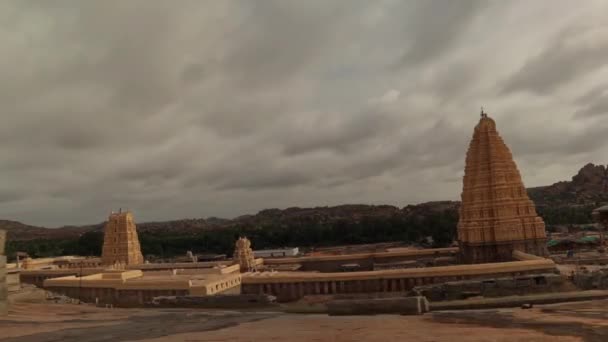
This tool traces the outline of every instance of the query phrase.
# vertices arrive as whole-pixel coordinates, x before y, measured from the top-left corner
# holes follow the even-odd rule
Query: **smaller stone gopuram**
[[[6,262],[5,249],[6,233],[4,230],[0,230],[0,315],[6,315],[8,310],[8,296],[7,277]]]
[[[117,213],[111,213],[105,227],[102,254],[102,264],[107,266],[140,264],[144,263],[139,241],[132,213],[128,211],[123,213],[122,210]]]
[[[240,237],[236,242],[235,246],[235,250],[233,259],[235,264],[238,263],[240,266],[241,272],[247,272],[254,271],[256,267],[254,255],[251,246],[251,242],[245,237]]]

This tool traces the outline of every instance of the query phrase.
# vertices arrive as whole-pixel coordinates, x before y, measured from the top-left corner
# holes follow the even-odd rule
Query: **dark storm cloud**
[[[402,206],[416,201],[457,198],[467,142],[478,119],[479,105],[487,105],[499,118],[499,130],[526,165],[534,165],[535,182],[570,178],[564,163],[575,158],[591,160],[606,153],[605,93],[600,88],[606,39],[593,13],[601,13],[607,5],[588,1],[588,8],[566,1],[549,2],[425,1],[270,1],[157,1],[13,1],[0,2],[0,97],[2,121],[0,133],[0,218],[23,220],[32,224],[58,225],[100,222],[114,207],[133,208],[139,221],[208,216],[234,216],[273,206],[341,204],[347,202],[383,202]],[[530,92],[556,94],[552,99],[527,96]],[[505,91],[497,95],[497,81],[506,78]],[[553,166],[544,177],[544,164]],[[535,14],[544,13],[543,22]]]
[[[586,107],[577,113],[578,116],[583,117],[591,117],[604,116],[608,114],[608,95],[604,95],[597,99]]]
[[[185,66],[181,72],[181,76],[180,78],[182,82],[187,83],[197,83],[203,80],[205,73],[205,65],[194,63],[189,65]]]
[[[608,138],[605,133],[608,128],[608,120],[603,120],[592,125],[584,130],[566,133],[549,129],[545,132],[543,136],[523,135],[514,136],[510,143],[514,151],[520,152],[517,154],[526,156],[543,154],[556,156],[563,155],[571,155],[594,152],[608,144]]]
[[[575,113],[577,117],[584,118],[594,118],[602,116],[606,117],[606,114],[608,114],[608,88],[605,86],[601,86],[587,93],[583,96],[579,98],[577,102],[578,102],[582,108]]]
[[[17,201],[23,198],[23,194],[16,191],[4,190],[0,193],[0,203],[4,203]]]
[[[401,60],[399,66],[415,66],[422,63],[430,62],[459,42],[464,32],[479,13],[487,5],[487,1],[479,0],[450,1],[434,0],[421,0],[419,1],[408,1],[403,3],[404,10],[407,11],[403,43],[406,47],[406,51]]]
[[[328,44],[332,43],[335,33],[334,27],[342,20],[344,15],[352,6],[356,6],[357,2],[351,4],[346,2],[328,3],[324,6],[319,6],[321,2],[315,1],[309,2],[287,1],[278,0],[274,1],[267,0],[256,2],[242,2],[246,7],[247,13],[244,20],[233,34],[238,34],[239,44],[234,45],[223,64],[223,68],[230,70],[230,74],[234,77],[234,82],[243,86],[254,87],[261,85],[265,86],[291,78],[303,69],[310,66],[312,62],[323,52]]]
[[[313,170],[313,165],[306,166],[302,164],[302,160],[286,160],[281,158],[279,151],[258,149],[254,146],[236,150],[232,153],[227,153],[221,157],[219,161],[198,173],[186,175],[182,181],[183,188],[206,186],[218,190],[251,190],[272,188],[277,189],[300,185],[307,185],[314,181],[316,175]]]
[[[220,183],[217,188],[221,190],[238,189],[243,189],[252,190],[264,188],[284,188],[296,185],[301,185],[301,186],[309,184],[313,179],[312,175],[306,175],[304,170],[299,171],[293,170],[287,170],[277,169],[279,170],[266,171],[261,174],[252,174],[248,177],[236,177],[231,180],[224,183]]]
[[[556,35],[551,43],[542,49],[540,53],[528,59],[518,72],[509,78],[503,86],[503,92],[507,93],[519,91],[526,91],[543,95],[550,94],[560,87],[599,69],[608,63],[605,58],[608,51],[608,39],[598,40],[588,36],[598,35],[594,30],[602,29],[595,27],[570,27]]]
[[[201,99],[199,109],[201,114],[197,121],[202,125],[213,130],[218,135],[229,138],[235,138],[253,133],[264,127],[268,127],[269,124],[286,112],[287,108],[286,99],[277,94],[267,93],[260,93],[253,90],[249,90],[227,102],[220,92],[213,97]]]
[[[371,108],[367,111],[343,115],[337,115],[329,113],[311,114],[304,120],[290,121],[290,127],[284,127],[284,134],[281,140],[285,141],[283,153],[287,155],[295,155],[323,149],[332,150],[339,154],[345,153],[349,150],[356,149],[360,144],[375,138],[381,138],[393,132],[399,128],[399,122],[395,117],[382,112],[380,108]]]

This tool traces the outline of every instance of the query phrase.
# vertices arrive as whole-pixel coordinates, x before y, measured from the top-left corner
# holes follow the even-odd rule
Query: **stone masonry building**
[[[144,262],[136,229],[132,213],[128,211],[124,212],[111,213],[105,227],[104,238],[102,253],[102,264],[107,266],[120,265],[125,265],[141,264]]]
[[[465,175],[463,181],[462,202],[458,227],[458,239],[462,261],[466,263],[480,263],[510,261],[513,249],[536,255],[547,256],[545,224],[536,212],[534,203],[529,199],[520,174],[510,151],[497,131],[495,121],[482,112],[481,118],[475,129],[466,157]]]

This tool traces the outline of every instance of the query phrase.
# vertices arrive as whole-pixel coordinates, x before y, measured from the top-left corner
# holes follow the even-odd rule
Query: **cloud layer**
[[[286,0],[234,1],[157,0],[107,1],[47,1],[9,0],[0,3],[0,97],[2,121],[0,128],[0,217],[49,226],[99,222],[115,207],[134,209],[138,221],[214,216],[230,217],[270,207],[329,205],[344,203],[388,203],[400,206],[421,201],[459,198],[465,151],[482,104],[495,119],[529,186],[543,185],[568,178],[585,162],[605,163],[608,150],[608,59],[608,3],[600,0],[580,4],[566,0],[492,2],[473,0],[450,2],[435,0],[402,1],[380,0],[290,1]]]

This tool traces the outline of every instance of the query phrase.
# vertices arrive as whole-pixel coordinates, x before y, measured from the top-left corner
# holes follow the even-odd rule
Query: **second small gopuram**
[[[536,212],[534,203],[530,200],[520,174],[510,151],[497,131],[495,121],[482,111],[481,118],[474,131],[473,137],[467,152],[458,230],[461,261],[465,263],[482,263],[506,261],[511,260],[512,252],[516,250],[540,256],[547,256],[545,224]]]

